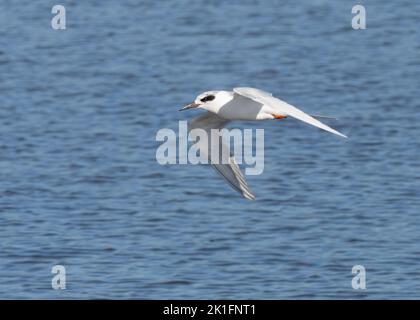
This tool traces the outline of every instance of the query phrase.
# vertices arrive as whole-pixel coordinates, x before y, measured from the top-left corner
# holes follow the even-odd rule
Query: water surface
[[[227,298],[238,299],[339,299],[420,298],[419,95],[420,58],[418,1],[365,1],[368,29],[355,31],[351,27],[351,1],[185,1],[67,1],[67,30],[55,31],[50,27],[52,1],[24,1],[2,1],[0,5],[0,298],[56,298],[203,299]],[[307,112],[337,116],[339,121],[328,123],[350,137],[347,141],[294,120],[245,123],[240,127],[265,128],[265,173],[247,178],[258,199],[254,203],[240,198],[209,168],[183,165],[161,166],[156,161],[156,132],[161,128],[177,128],[179,121],[194,116],[199,112],[177,113],[177,109],[205,90],[230,88],[247,85],[270,91]],[[67,290],[58,292],[51,288],[51,266],[62,263],[67,270]],[[352,266],[362,264],[367,270],[367,290],[352,290]]]

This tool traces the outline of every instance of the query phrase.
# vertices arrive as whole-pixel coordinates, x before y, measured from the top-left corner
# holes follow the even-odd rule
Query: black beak
[[[178,111],[182,111],[193,108],[196,108],[201,105],[197,103],[192,103],[190,104],[189,104],[178,110]]]

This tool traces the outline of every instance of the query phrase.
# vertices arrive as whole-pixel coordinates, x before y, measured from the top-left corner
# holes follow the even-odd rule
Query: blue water
[[[211,299],[216,298],[251,299],[357,299],[420,298],[420,112],[419,92],[420,64],[420,1],[363,1],[367,11],[367,30],[351,29],[351,7],[359,2],[315,0],[298,1],[184,1],[61,1],[67,8],[67,30],[51,29],[51,9],[55,1],[1,1],[0,5],[0,298],[50,298]],[[267,90],[308,112],[337,116],[339,121],[327,122],[350,137],[348,141],[291,119],[239,124],[243,127],[265,128],[265,169],[263,175],[246,177],[258,200],[251,202],[238,197],[209,167],[185,165],[161,166],[156,162],[156,132],[162,128],[177,128],[179,121],[198,115],[196,111],[177,113],[178,108],[193,99],[198,93],[212,89],[230,89],[236,86],[251,86]],[[51,267],[57,264],[66,266],[67,290],[58,291],[51,288]],[[351,285],[353,265],[366,267],[366,290],[354,290]]]

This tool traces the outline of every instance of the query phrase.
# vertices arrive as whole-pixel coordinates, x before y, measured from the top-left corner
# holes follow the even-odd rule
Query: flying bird
[[[221,129],[229,122],[235,120],[246,120],[244,121],[257,120],[282,119],[290,117],[300,120],[324,130],[342,137],[347,138],[345,135],[335,130],[314,118],[329,118],[321,116],[310,115],[262,90],[248,87],[239,87],[232,90],[234,91],[208,91],[198,95],[194,102],[187,105],[178,111],[181,111],[196,108],[203,109],[208,112],[193,119],[189,126],[190,130],[199,128],[205,130],[212,141],[214,141],[212,135],[217,134],[214,129]],[[219,161],[210,161],[214,146],[200,148],[200,152],[205,152],[210,164],[225,180],[230,186],[244,197],[251,200],[255,200],[255,196],[249,187],[234,158],[233,154],[229,151],[227,146],[218,138],[219,143],[216,147],[218,148]]]

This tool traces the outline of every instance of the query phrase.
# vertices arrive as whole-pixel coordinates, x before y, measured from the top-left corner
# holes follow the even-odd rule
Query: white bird
[[[255,198],[239,168],[233,156],[230,152],[221,152],[221,150],[229,148],[220,139],[214,140],[212,136],[215,132],[210,129],[221,129],[229,122],[233,120],[256,120],[283,119],[288,117],[292,117],[342,137],[347,138],[345,135],[333,129],[314,118],[315,117],[322,118],[322,116],[312,116],[285,102],[275,97],[270,93],[254,88],[240,87],[242,88],[234,88],[233,91],[208,91],[198,95],[194,102],[182,108],[180,111],[195,108],[207,110],[208,112],[194,119],[190,125],[190,130],[200,128],[205,130],[213,141],[220,141],[219,147],[219,156],[227,155],[228,159],[220,159],[218,162],[210,161],[213,146],[207,149],[207,156],[211,164],[222,177],[229,183],[232,188],[240,193],[247,199],[254,200]],[[206,151],[204,150],[200,148],[200,152]]]

